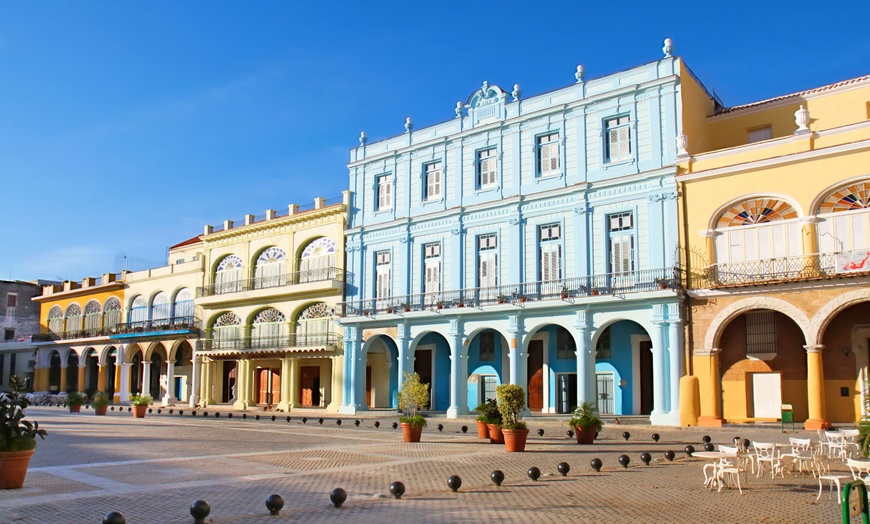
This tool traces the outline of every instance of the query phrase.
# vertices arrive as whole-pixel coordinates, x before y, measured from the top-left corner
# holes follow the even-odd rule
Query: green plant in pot
[[[25,409],[31,404],[26,398],[20,395],[21,384],[17,376],[13,375],[10,379],[9,384],[12,389],[10,393],[0,393],[0,489],[17,489],[23,486],[28,466],[37,444],[37,436],[44,440],[46,433],[45,429],[39,429],[39,423],[26,420],[25,415]]]
[[[478,434],[479,438],[490,438],[489,425],[497,425],[501,424],[501,415],[498,410],[497,402],[495,398],[490,398],[475,408],[474,411],[478,413],[476,420],[478,428]]]
[[[79,413],[82,405],[84,405],[87,401],[87,397],[85,394],[75,391],[68,393],[67,401],[67,405],[70,413]]]
[[[593,444],[596,434],[601,428],[603,424],[597,413],[597,405],[591,402],[585,401],[578,406],[573,412],[569,425],[574,428],[576,440],[578,444]]]
[[[108,395],[101,392],[99,392],[94,395],[92,402],[96,415],[106,415],[110,401]]]
[[[134,418],[144,418],[148,408],[153,402],[152,396],[148,395],[135,394],[131,397],[132,411]]]
[[[520,452],[524,451],[529,430],[526,425],[521,419],[521,413],[525,406],[525,391],[521,386],[513,384],[502,384],[496,387],[497,404],[502,420],[501,424],[506,450],[510,452]]]
[[[427,423],[426,419],[418,411],[429,406],[429,385],[421,382],[418,373],[405,373],[402,385],[398,395],[399,407],[404,413],[400,419],[404,442],[419,442],[423,428]]]

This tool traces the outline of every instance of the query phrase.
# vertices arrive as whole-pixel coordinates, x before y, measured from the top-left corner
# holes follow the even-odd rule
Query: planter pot
[[[403,442],[420,442],[423,429],[423,426],[413,426],[408,423],[401,423],[403,438]]]
[[[17,489],[23,486],[30,460],[35,450],[26,450],[28,451],[0,452],[0,489]]]
[[[577,444],[593,444],[595,437],[596,430],[594,427],[588,428],[582,428],[578,426],[574,427],[575,432],[575,436]]]
[[[520,297],[519,300],[519,302],[523,303],[527,302],[527,297]]]
[[[567,293],[563,293],[560,295],[562,300],[564,300],[568,298],[569,296],[569,294]]]
[[[496,424],[487,424],[488,427],[490,443],[497,444],[504,444],[504,438],[503,433],[500,427]]]
[[[522,452],[524,451],[529,431],[528,429],[522,430],[516,430],[504,429],[502,430],[506,451],[509,452]]]
[[[95,415],[104,416],[107,414],[108,409],[108,405],[103,405],[105,406],[94,406]]]
[[[485,422],[478,421],[476,422],[478,430],[478,438],[485,439],[489,438],[489,429]]]
[[[68,405],[69,412],[72,413],[80,413],[82,405]]]
[[[144,418],[146,414],[148,407],[149,406],[132,406],[132,413],[135,419],[136,418]]]
[[[596,290],[592,290],[591,293],[592,296],[597,296],[599,295],[599,291]]]

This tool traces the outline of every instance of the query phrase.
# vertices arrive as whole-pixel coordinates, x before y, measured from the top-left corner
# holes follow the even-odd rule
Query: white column
[[[653,409],[651,415],[651,422],[658,425],[663,416],[668,412],[665,405],[666,377],[665,370],[664,331],[664,322],[654,320],[653,325],[652,339],[653,367]]]
[[[404,379],[405,373],[414,373],[414,356],[411,352],[409,346],[410,342],[407,332],[407,327],[403,324],[399,324],[396,339],[398,355],[397,361],[398,383],[400,389]]]
[[[356,355],[360,351],[359,328],[351,326],[345,328],[344,360],[343,364],[344,370],[343,377],[342,400],[339,412],[343,414],[353,414],[357,413],[356,394],[357,382],[359,379],[356,367]],[[361,380],[365,381],[364,374]]]
[[[450,405],[447,411],[447,418],[454,419],[463,414],[467,414],[467,370],[468,364],[467,353],[467,349],[463,342],[464,339],[458,320],[451,320],[450,337],[451,380],[450,387]]]
[[[130,401],[130,390],[131,392],[130,383],[131,363],[124,362],[120,364],[121,368],[120,383],[120,402],[125,403]]]
[[[192,366],[190,391],[189,400],[189,406],[192,408],[196,406],[199,401],[199,392],[201,385],[202,365],[198,356],[194,351],[192,360],[191,362]]]
[[[331,358],[332,371],[331,382],[330,401],[326,408],[330,411],[339,411],[341,404],[343,389],[343,358],[340,354]]]
[[[167,374],[166,394],[163,398],[163,405],[165,406],[176,403],[175,394],[175,383],[174,368],[175,366],[174,361],[167,360]]]
[[[151,361],[142,360],[142,365],[143,366],[142,373],[142,388],[141,395],[151,395],[150,384],[150,380],[151,368],[150,370]]]
[[[587,401],[595,403],[594,393],[590,397],[588,385],[595,383],[594,364],[590,370],[588,354],[590,345],[589,342],[589,331],[587,327],[578,327],[578,338],[576,341],[576,347],[577,389],[577,401],[578,405]]]
[[[280,400],[277,404],[277,409],[287,412],[291,411],[291,383],[296,381],[291,381],[291,357],[285,357],[281,359],[281,373],[280,380],[281,384],[280,388]]]

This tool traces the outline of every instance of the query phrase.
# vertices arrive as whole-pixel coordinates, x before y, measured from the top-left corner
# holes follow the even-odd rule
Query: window
[[[377,178],[377,196],[378,200],[377,205],[377,210],[384,210],[391,209],[392,205],[392,182],[389,175],[383,175],[378,177]]]
[[[604,359],[611,358],[611,333],[610,326],[607,326],[602,332],[596,344],[596,359]]]
[[[17,307],[17,294],[13,293],[8,293],[7,296],[7,301],[6,307],[9,308],[13,308]]]
[[[482,150],[477,152],[477,185],[479,189],[491,188],[497,186],[497,174],[496,151],[495,147],[490,149]]]
[[[495,360],[495,331],[483,331],[480,335],[480,362],[490,362]]]
[[[576,357],[576,343],[572,335],[565,328],[557,328],[557,359],[572,359]]]
[[[561,228],[559,224],[544,225],[539,227],[540,248],[539,271],[540,280],[545,282],[554,281],[561,279],[562,261]]]
[[[747,356],[753,355],[777,353],[776,311],[761,311],[746,313],[746,352]]]
[[[331,278],[332,270],[336,265],[336,258],[337,244],[332,240],[325,237],[320,237],[309,244],[302,253],[299,269],[299,282],[311,282],[325,280]]]
[[[605,136],[606,162],[617,162],[630,159],[631,155],[631,139],[630,120],[628,116],[622,116],[616,118],[610,119],[605,122]]]
[[[385,299],[389,298],[391,291],[391,253],[388,251],[380,251],[375,253],[376,261],[376,293],[375,297],[378,301],[379,307],[388,305]]]
[[[228,255],[222,259],[216,270],[215,277],[215,284],[214,286],[215,294],[219,294],[237,292],[242,290],[242,283],[241,279],[242,273],[242,262],[241,258],[235,255]]]
[[[441,290],[441,243],[430,243],[423,246],[424,254],[424,273],[425,277],[424,284],[424,293],[429,294],[438,294]]]
[[[285,251],[275,246],[273,246],[264,250],[258,257],[255,267],[254,289],[262,289],[286,285],[285,264]]]
[[[498,245],[497,236],[493,234],[478,236],[478,286],[482,288],[489,288],[498,286]]]
[[[6,341],[10,341],[14,339],[15,337],[15,329],[5,328],[4,333],[4,340]]]
[[[286,321],[285,317],[281,312],[274,308],[267,308],[257,314],[252,323],[251,330],[251,347],[256,348],[281,347]]]
[[[104,308],[104,327],[108,329],[114,327],[121,322],[122,309],[120,300],[115,297],[110,297],[106,302]]]
[[[425,165],[424,170],[424,200],[436,200],[441,198],[442,190],[441,184],[442,178],[442,162],[434,162]]]
[[[325,304],[321,302],[307,307],[298,318],[296,327],[297,345],[302,346],[308,346],[325,344],[329,344],[329,334],[333,332],[333,321],[334,311]]]
[[[173,307],[173,316],[176,322],[191,322],[194,314],[194,295],[192,290],[188,288],[183,288],[177,292]]]
[[[560,144],[558,132],[537,137],[538,169],[538,174],[542,177],[558,174],[560,170]]]
[[[634,259],[635,240],[633,218],[633,213],[627,212],[611,215],[609,218],[609,226],[610,234],[609,238],[610,248],[610,272],[617,274],[621,274],[631,272],[635,270]]]
[[[151,312],[151,319],[155,325],[162,325],[167,324],[170,317],[170,301],[168,296],[165,292],[160,292],[152,299]]]
[[[772,139],[772,129],[770,125],[763,127],[751,130],[748,131],[748,143],[753,143]]]

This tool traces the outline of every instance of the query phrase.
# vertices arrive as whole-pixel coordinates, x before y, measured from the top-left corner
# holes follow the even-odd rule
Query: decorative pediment
[[[504,108],[507,92],[495,85],[491,85],[485,80],[481,87],[470,95],[467,103],[465,107],[468,111],[468,115],[472,118],[472,123],[475,124],[484,120],[504,118]]]

